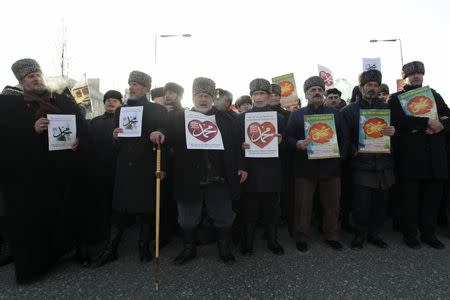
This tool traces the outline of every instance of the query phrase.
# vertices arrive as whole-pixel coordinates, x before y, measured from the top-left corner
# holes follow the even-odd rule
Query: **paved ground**
[[[351,239],[350,235],[344,233],[342,238],[347,248],[342,252],[336,252],[328,248],[316,234],[309,251],[305,255],[297,251],[294,244],[283,230],[280,237],[286,252],[284,256],[275,257],[266,250],[264,241],[256,240],[256,254],[252,257],[243,257],[236,251],[238,263],[230,267],[218,262],[215,244],[199,247],[199,258],[184,267],[175,267],[170,263],[181,247],[181,240],[177,239],[161,252],[161,284],[159,292],[155,292],[153,275],[154,267],[153,262],[144,264],[138,262],[136,244],[133,233],[128,235],[120,252],[120,260],[98,269],[84,268],[70,261],[63,262],[39,282],[24,286],[17,286],[14,281],[13,266],[9,265],[0,269],[0,299],[170,299],[304,299],[322,299],[351,298],[356,299],[389,298],[422,299],[450,298],[450,240],[441,234],[440,238],[448,247],[444,250],[435,250],[425,246],[418,250],[407,249],[401,242],[400,234],[391,232],[383,234],[390,246],[386,251],[369,246],[358,252],[348,248]]]

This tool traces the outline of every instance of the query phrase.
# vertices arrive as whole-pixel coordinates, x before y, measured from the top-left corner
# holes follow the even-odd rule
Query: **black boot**
[[[12,262],[13,261],[12,256],[11,249],[9,241],[4,238],[0,240],[0,266],[3,266],[8,264]]]
[[[182,265],[190,261],[196,257],[197,256],[196,245],[196,233],[195,229],[190,229],[192,230],[184,230],[183,233],[183,237],[184,247],[182,251],[174,260],[174,264],[177,265]]]
[[[362,250],[366,239],[366,235],[365,233],[360,231],[356,231],[355,234],[355,235],[351,243],[351,248],[354,250]]]
[[[267,237],[267,247],[273,254],[278,255],[282,255],[284,254],[284,250],[282,246],[278,243],[277,238],[277,229],[276,224],[270,224],[266,227]]]
[[[118,256],[118,247],[122,236],[123,230],[116,226],[112,226],[111,231],[111,235],[110,240],[106,241],[103,249],[101,253],[95,258],[91,264],[91,267],[97,268],[102,266],[110,262],[117,260]]]
[[[79,263],[84,266],[87,267],[89,266],[91,262],[90,259],[88,252],[88,246],[86,242],[84,241],[78,241],[76,245],[76,258]]]
[[[253,255],[253,244],[256,227],[256,223],[247,223],[243,231],[243,238],[241,241],[241,253],[245,256],[249,256]]]
[[[140,229],[139,239],[138,241],[139,253],[139,257],[141,262],[147,262],[152,260],[153,256],[150,247],[150,228],[149,224],[141,224]]]
[[[231,265],[235,263],[235,258],[232,253],[231,248],[231,228],[221,228],[223,229],[218,229],[219,238],[218,239],[218,244],[219,256],[224,263],[228,265]]]

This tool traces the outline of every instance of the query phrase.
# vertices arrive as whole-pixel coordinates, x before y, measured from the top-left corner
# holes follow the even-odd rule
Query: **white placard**
[[[332,71],[324,66],[320,65],[318,65],[318,72],[320,77],[324,80],[325,84],[325,89],[329,89],[334,87],[334,80]]]
[[[217,125],[215,115],[210,115],[210,116],[200,113],[192,111],[185,111],[185,127],[186,143],[187,149],[219,150],[224,150],[224,148],[221,133]]]
[[[378,56],[378,58],[363,58],[362,61],[363,67],[363,71],[366,71],[374,69],[379,70],[381,73],[381,60]]]
[[[278,157],[278,137],[276,136],[278,132],[277,116],[277,112],[273,111],[267,112],[254,112],[245,114],[245,143],[249,144],[250,148],[245,150],[245,157],[256,157],[261,158]]]
[[[75,143],[77,131],[76,126],[76,120],[75,115],[53,114],[47,114],[47,119],[49,120],[48,131],[49,151],[64,150],[71,149],[72,145]]]
[[[141,137],[142,127],[143,106],[126,106],[121,108],[119,119],[119,127],[124,131],[118,134],[118,137]]]

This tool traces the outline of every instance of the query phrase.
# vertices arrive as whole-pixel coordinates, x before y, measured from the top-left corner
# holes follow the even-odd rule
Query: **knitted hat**
[[[159,97],[163,97],[164,95],[164,87],[157,87],[159,88],[155,88],[150,91],[152,100]]]
[[[402,70],[403,71],[401,71],[403,79],[404,79],[412,74],[417,73],[425,74],[425,68],[423,63],[419,61],[414,61],[403,65]]]
[[[209,95],[213,98],[214,98],[215,94],[215,82],[211,79],[203,77],[194,78],[192,90],[194,96],[195,95],[201,93],[205,93]]]
[[[382,76],[382,75],[380,71],[375,69],[371,69],[373,70],[368,70],[361,73],[359,77],[359,86],[364,86],[366,83],[371,82],[377,82],[379,86],[380,84],[381,86]]]
[[[38,72],[42,73],[42,71],[40,65],[33,59],[27,58],[16,61],[11,68],[17,80],[20,81],[26,76],[31,73]]]
[[[337,88],[332,88],[325,91],[325,96],[328,96],[330,94],[337,94],[340,98],[342,94]]]
[[[24,94],[24,93],[23,89],[21,85],[17,85],[15,86],[5,86],[5,87],[1,93],[1,95],[15,95],[20,96]]]
[[[105,101],[111,98],[115,99],[120,100],[121,104],[122,102],[122,98],[123,98],[122,94],[118,91],[114,90],[110,90],[106,92],[103,97],[103,103],[107,102]]]
[[[314,86],[318,86],[325,90],[325,83],[323,79],[321,77],[317,76],[313,76],[309,78],[304,82],[303,89],[305,93],[312,87]]]
[[[129,75],[128,83],[132,82],[136,82],[143,85],[144,86],[150,88],[151,86],[151,76],[143,72],[139,71],[131,71]]]
[[[383,92],[387,94],[388,96],[389,94],[389,88],[386,84],[382,83],[379,88],[379,92]]]
[[[271,84],[271,93],[275,94],[279,96],[281,96],[281,89],[280,85],[276,84]]]
[[[257,91],[263,91],[267,93],[267,94],[271,94],[271,86],[270,82],[265,79],[261,78],[257,78],[257,79],[252,80],[249,85],[250,91],[250,95]]]
[[[180,85],[176,83],[172,82],[168,82],[164,87],[164,93],[167,91],[171,91],[177,94],[180,98],[183,96],[184,92],[184,88]]]

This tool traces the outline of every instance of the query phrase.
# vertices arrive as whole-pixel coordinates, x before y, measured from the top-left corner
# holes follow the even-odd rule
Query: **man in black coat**
[[[112,208],[112,202],[116,169],[117,151],[112,137],[112,133],[114,129],[113,120],[116,109],[122,105],[122,95],[119,91],[113,90],[109,90],[104,95],[103,100],[105,109],[105,113],[92,119],[89,128],[89,149],[92,171],[91,171],[93,191],[90,206],[91,213],[87,228],[87,242],[95,242],[102,241],[109,242]],[[93,266],[100,266],[103,262],[99,257],[93,262]]]
[[[438,209],[442,197],[444,181],[448,178],[446,143],[446,137],[444,131],[450,129],[450,110],[441,96],[435,90],[431,89],[434,96],[439,119],[435,120],[427,117],[418,117],[406,115],[402,108],[398,96],[406,92],[421,87],[425,71],[424,64],[417,60],[404,65],[401,72],[406,83],[403,90],[391,95],[388,101],[391,108],[393,125],[397,128],[396,150],[396,165],[398,172],[401,195],[400,200],[400,224],[405,244],[412,248],[420,248],[420,243],[416,236],[419,228],[421,241],[436,249],[441,249],[445,246],[436,238],[435,229]]]
[[[319,188],[320,199],[324,213],[323,218],[323,230],[327,244],[335,250],[340,250],[344,247],[339,241],[339,228],[338,224],[340,192],[341,159],[345,157],[348,134],[340,112],[333,108],[324,106],[324,96],[325,84],[322,78],[314,76],[305,81],[304,86],[305,97],[308,101],[308,106],[291,113],[286,132],[288,145],[295,150],[294,157],[295,193],[295,220],[296,246],[299,251],[304,252],[308,250],[307,239],[308,241],[314,193]],[[309,160],[307,154],[307,146],[311,141],[304,129],[304,116],[313,114],[334,114],[340,153],[340,158],[317,159]]]
[[[117,251],[121,238],[130,218],[135,218],[139,226],[139,237],[138,241],[139,255],[141,261],[149,261],[153,258],[150,246],[151,235],[154,228],[155,204],[156,156],[153,150],[153,145],[160,142],[158,132],[167,126],[167,110],[161,105],[149,102],[146,96],[151,86],[151,77],[147,74],[140,71],[132,71],[128,79],[130,94],[129,98],[125,106],[117,108],[114,115],[112,136],[114,137],[117,149],[116,171],[112,207],[113,213],[110,237],[110,241],[98,261],[99,266],[118,258]],[[118,137],[123,131],[119,123],[122,109],[126,107],[139,107],[143,109],[140,137]],[[165,163],[161,168],[165,171]]]
[[[263,215],[263,222],[266,228],[267,240],[267,247],[273,254],[280,255],[284,254],[284,250],[277,240],[277,224],[279,216],[279,194],[281,191],[282,177],[281,162],[280,157],[260,158],[249,158],[245,157],[245,151],[243,148],[240,152],[238,170],[248,176],[243,184],[243,194],[241,198],[242,203],[243,223],[243,239],[241,243],[241,250],[244,255],[252,255],[255,230],[259,217],[261,211]],[[249,145],[245,143],[245,136],[246,132],[245,123],[246,114],[250,113],[265,112],[273,111],[269,105],[271,90],[270,82],[261,78],[257,78],[250,82],[250,92],[253,102],[253,109],[239,115],[237,121],[237,133],[239,144],[248,149]],[[284,121],[282,115],[277,113],[278,136],[274,137],[278,140],[278,144],[282,143],[282,136],[281,134],[284,130]],[[283,151],[279,145],[279,151]]]
[[[181,104],[182,99],[184,94],[184,88],[180,85],[174,82],[168,82],[164,87],[163,91],[164,95],[164,105],[169,113],[173,111],[180,111],[184,110],[184,109]]]
[[[66,94],[52,93],[47,87],[39,64],[34,59],[22,59],[13,64],[12,69],[14,74],[23,87],[24,96],[0,96],[0,139],[7,147],[1,147],[0,159],[1,171],[0,178],[6,204],[9,237],[11,241],[17,282],[22,283],[29,282],[48,270],[58,259],[72,248],[75,235],[74,228],[79,216],[75,215],[78,200],[72,197],[74,188],[73,183],[73,176],[82,173],[79,149],[87,145],[87,124],[74,100]],[[72,145],[72,150],[49,151],[48,128],[50,122],[47,118],[47,114],[67,114],[76,116],[77,137]]]
[[[380,238],[379,234],[383,228],[386,216],[389,189],[394,183],[394,162],[391,154],[358,153],[359,147],[359,142],[360,114],[361,110],[374,109],[388,109],[387,105],[376,96],[381,82],[382,75],[380,71],[376,70],[370,70],[362,73],[359,78],[362,97],[354,102],[349,104],[341,111],[350,135],[350,147],[348,155],[348,161],[350,165],[353,191],[352,214],[355,230],[355,236],[351,245],[353,249],[358,250],[362,249],[363,245],[366,240],[371,243],[380,248],[386,248],[387,244]],[[395,132],[394,126],[384,126],[380,133],[386,136],[392,136]]]
[[[214,115],[219,130],[221,134],[224,150],[207,150],[187,149],[185,122],[185,111],[179,111],[171,115],[169,128],[165,135],[173,152],[173,174],[174,194],[178,207],[178,222],[183,232],[184,247],[181,253],[175,258],[174,262],[177,266],[184,264],[196,257],[196,230],[200,221],[203,204],[206,206],[207,214],[213,221],[219,235],[218,242],[219,256],[221,260],[227,264],[235,263],[235,259],[231,251],[231,229],[235,216],[232,210],[232,194],[238,187],[235,145],[233,141],[232,119],[226,114],[217,110],[212,104],[215,93],[215,84],[212,79],[199,77],[193,81],[193,100],[194,106],[191,110],[207,115]]]
[[[226,90],[219,88],[217,89],[216,90],[216,94],[214,98],[214,102],[213,104],[218,110],[226,113],[232,117],[233,118],[235,118],[238,114],[231,109],[231,105],[233,101],[233,97],[232,93]]]

